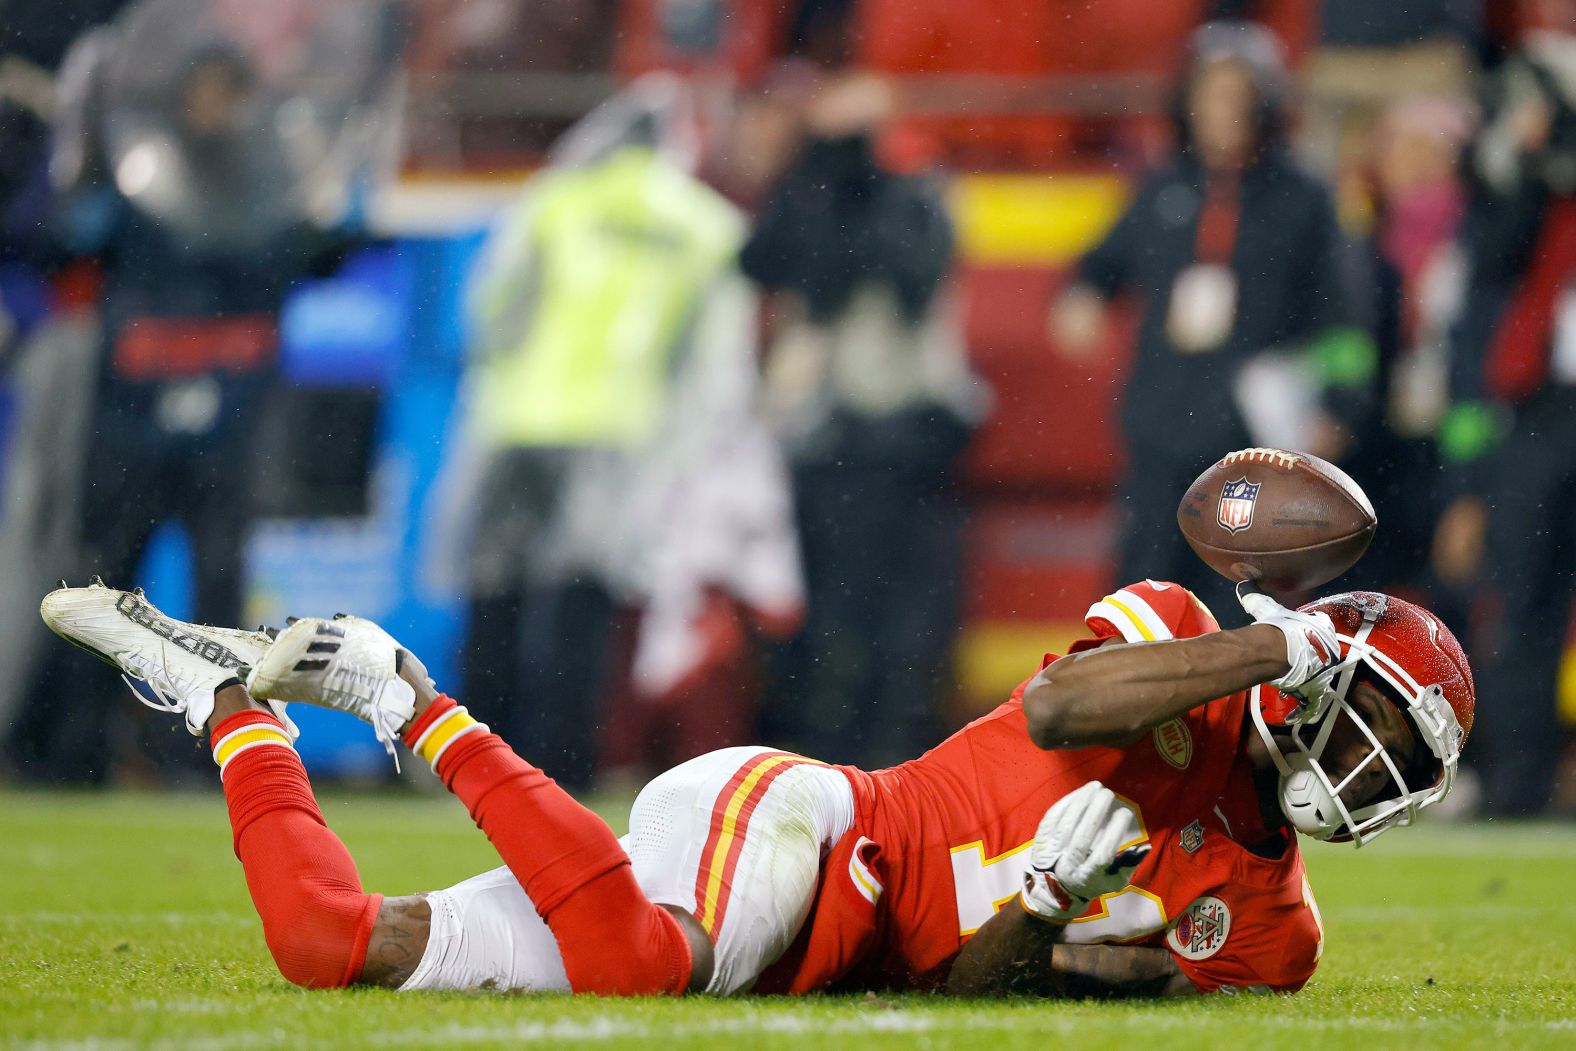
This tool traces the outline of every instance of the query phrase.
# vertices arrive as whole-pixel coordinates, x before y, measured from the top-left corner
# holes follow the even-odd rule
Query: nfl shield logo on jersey
[[[1233,534],[1251,526],[1257,495],[1263,483],[1249,483],[1245,477],[1225,483],[1218,505],[1217,518],[1218,524]]]

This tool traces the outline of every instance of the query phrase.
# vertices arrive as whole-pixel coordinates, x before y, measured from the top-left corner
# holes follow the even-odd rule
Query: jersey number
[[[951,854],[960,937],[970,936],[1019,893],[1029,862],[1030,841],[999,855],[987,858],[981,841],[953,848]],[[1164,930],[1169,922],[1159,897],[1132,886],[1100,898],[1096,910],[1070,924],[1064,939],[1069,942],[1088,943],[1132,940]],[[1121,801],[1131,814],[1135,833],[1122,846],[1148,842],[1140,812],[1129,800]]]

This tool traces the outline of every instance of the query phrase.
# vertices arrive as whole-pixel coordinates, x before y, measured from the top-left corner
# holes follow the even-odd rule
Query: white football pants
[[[638,884],[653,903],[678,906],[694,914],[714,940],[716,965],[706,991],[720,996],[746,990],[791,945],[807,915],[815,893],[822,856],[853,826],[854,804],[851,786],[844,775],[814,760],[749,745],[721,750],[695,758],[657,777],[642,790],[632,806],[629,833],[623,840]],[[501,867],[427,896],[433,913],[426,951],[404,990],[465,990],[476,989],[568,991],[568,983],[554,936],[508,869]]]

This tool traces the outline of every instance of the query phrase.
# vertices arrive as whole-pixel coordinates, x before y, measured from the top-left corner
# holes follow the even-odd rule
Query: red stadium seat
[[[976,367],[995,386],[997,410],[972,444],[967,473],[973,486],[1082,496],[1106,491],[1120,467],[1120,440],[1116,430],[1116,407],[1122,373],[1132,343],[1131,319],[1121,314],[1104,351],[1085,363],[1070,363],[1052,352],[1044,334],[1047,305],[1063,277],[1046,269],[967,269],[961,277],[967,305],[966,335]]]

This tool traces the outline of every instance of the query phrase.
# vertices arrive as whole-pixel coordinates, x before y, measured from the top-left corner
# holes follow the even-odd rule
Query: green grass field
[[[377,990],[306,992],[287,985],[272,968],[231,847],[225,810],[218,795],[0,794],[0,1047],[246,1049],[489,1047],[910,1048],[987,1047],[995,1051],[1064,1047],[1302,1049],[1317,1047],[1526,1049],[1576,1046],[1576,827],[1536,825],[1421,828],[1391,833],[1371,849],[1319,848],[1308,853],[1329,934],[1321,971],[1296,997],[1224,997],[1164,1004],[968,1003],[930,996],[608,1002],[552,996],[398,994]],[[498,863],[485,841],[452,800],[372,796],[328,796],[324,812],[355,853],[368,888],[398,893],[443,886]]]

